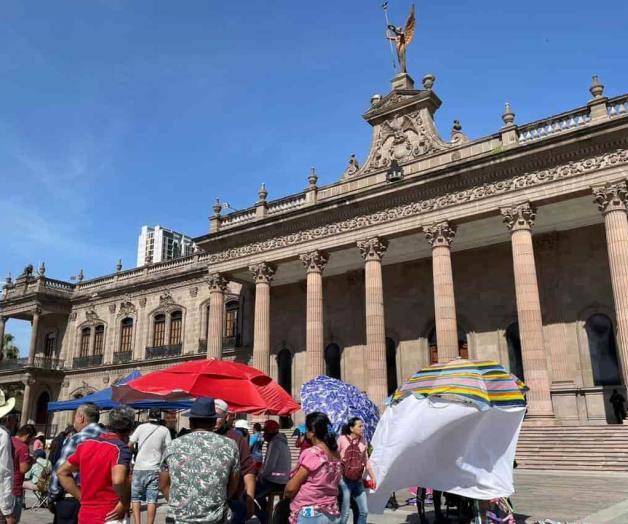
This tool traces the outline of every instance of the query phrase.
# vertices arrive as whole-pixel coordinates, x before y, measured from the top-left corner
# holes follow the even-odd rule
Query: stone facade
[[[391,390],[422,366],[463,356],[497,360],[523,376],[529,386],[529,422],[569,424],[605,423],[610,420],[609,391],[628,381],[628,277],[628,223],[626,208],[628,161],[628,96],[607,99],[597,81],[591,88],[592,99],[584,106],[531,124],[516,126],[510,105],[503,111],[504,126],[492,136],[469,141],[457,121],[449,143],[439,137],[432,119],[441,102],[432,90],[434,77],[427,77],[419,90],[408,76],[393,82],[393,91],[384,97],[375,97],[364,117],[373,127],[373,146],[361,165],[354,156],[338,183],[318,188],[315,170],[309,173],[307,188],[300,194],[271,201],[264,185],[253,207],[223,217],[220,203],[215,204],[209,233],[194,240],[200,251],[191,256],[72,284],[54,280],[30,268],[14,281],[7,281],[0,306],[0,319],[19,318],[33,321],[33,340],[26,360],[0,362],[0,383],[24,386],[23,419],[41,417],[43,399],[71,399],[111,384],[134,369],[145,372],[189,359],[226,358],[247,362],[271,374],[297,398],[301,383],[324,372],[363,388],[380,406]],[[63,414],[55,416],[57,426],[69,418]]]

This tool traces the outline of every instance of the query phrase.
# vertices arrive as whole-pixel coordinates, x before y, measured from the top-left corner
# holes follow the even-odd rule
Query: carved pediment
[[[98,319],[98,315],[93,307],[85,311],[85,314],[86,320],[92,322]]]
[[[169,290],[165,290],[160,296],[160,306],[167,306],[172,305],[174,304],[174,300]]]

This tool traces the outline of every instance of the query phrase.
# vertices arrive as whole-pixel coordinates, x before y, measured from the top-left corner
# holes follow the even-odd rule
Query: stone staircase
[[[516,457],[518,468],[529,470],[575,470],[628,472],[628,425],[586,426],[534,426],[523,424],[517,448]]]

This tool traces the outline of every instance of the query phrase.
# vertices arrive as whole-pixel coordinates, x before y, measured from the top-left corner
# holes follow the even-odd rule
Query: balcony
[[[132,359],[132,351],[126,351],[122,352],[115,352],[113,355],[113,364],[121,364],[130,362]]]
[[[222,346],[223,351],[229,351],[241,347],[241,338],[239,334],[232,337],[223,337]],[[207,341],[208,340],[204,339],[199,340],[198,353],[203,354],[207,352]]]
[[[177,344],[175,345],[166,345],[162,346],[146,347],[145,354],[145,359],[158,359],[178,356],[181,355],[182,349],[182,344]]]
[[[75,357],[73,360],[73,368],[85,368],[98,366],[102,365],[103,361],[103,355],[89,355],[91,356]]]
[[[56,358],[44,356],[35,356],[33,364],[29,365],[27,357],[14,359],[4,359],[0,361],[0,370],[25,368],[28,367],[32,367],[44,369],[58,370],[63,368],[63,360]]]

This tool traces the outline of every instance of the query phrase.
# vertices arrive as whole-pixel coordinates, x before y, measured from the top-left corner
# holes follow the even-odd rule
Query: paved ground
[[[598,524],[628,524],[628,474],[595,474],[572,472],[527,472],[519,470],[515,472],[515,483],[517,491],[512,500],[517,516],[517,522],[526,523],[534,523],[548,519],[559,523]],[[383,515],[369,515],[369,524],[419,524],[413,507],[407,506],[394,511],[388,511]],[[25,524],[52,524],[52,515],[46,510],[25,510],[21,522]],[[163,524],[165,520],[166,505],[162,505],[158,510],[157,524]],[[400,493],[397,498],[401,504],[405,499],[405,494]],[[433,523],[432,511],[428,511],[428,516]]]

